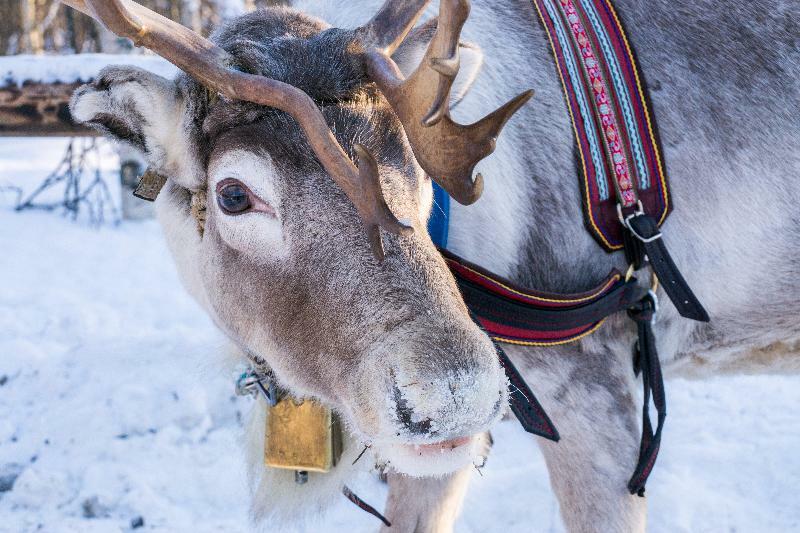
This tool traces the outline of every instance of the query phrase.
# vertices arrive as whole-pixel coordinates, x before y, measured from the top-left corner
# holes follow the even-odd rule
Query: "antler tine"
[[[356,31],[356,39],[363,44],[380,50],[387,55],[391,56],[409,33],[423,13],[430,0],[388,0],[370,21]]]
[[[460,68],[459,43],[461,31],[468,18],[470,10],[470,5],[468,1],[458,2],[451,2],[447,0],[442,0],[440,4],[440,11],[437,29],[419,68],[433,69],[438,75],[436,94],[427,114],[422,119],[422,124],[427,127],[433,126],[443,119],[449,108],[450,91]]]
[[[395,234],[407,235],[413,232],[412,228],[399,222],[388,208],[377,175],[377,163],[362,147],[358,149],[360,160],[368,165],[368,169],[359,170],[348,157],[327,125],[323,115],[311,97],[297,87],[272,79],[245,73],[232,68],[232,58],[228,53],[193,31],[154,12],[130,0],[61,0],[65,3],[97,19],[116,34],[133,40],[135,44],[149,48],[169,61],[207,87],[230,99],[241,100],[276,108],[289,114],[298,122],[323,167],[342,189],[357,209],[368,231],[375,250],[374,242],[380,240],[379,226]],[[379,254],[376,250],[376,257],[382,258],[382,248]]]
[[[365,193],[376,198],[376,206],[378,215],[387,221],[391,220],[393,216],[384,199],[381,193],[382,190],[379,178],[378,164],[370,152],[362,144],[354,144],[354,150],[358,158],[358,165],[360,177]],[[373,224],[366,227],[367,232],[371,247],[374,254],[379,261],[384,258],[384,251],[378,224]]]
[[[403,125],[415,155],[422,168],[455,199],[465,205],[475,202],[482,194],[483,180],[479,174],[473,181],[472,174],[477,163],[495,150],[497,136],[507,121],[533,95],[532,90],[522,93],[489,115],[474,124],[466,126],[453,121],[449,113],[450,91],[459,69],[458,47],[461,31],[469,15],[470,5],[468,0],[441,0],[437,29],[419,67],[406,79],[385,49],[363,41],[368,75],[379,87]]]

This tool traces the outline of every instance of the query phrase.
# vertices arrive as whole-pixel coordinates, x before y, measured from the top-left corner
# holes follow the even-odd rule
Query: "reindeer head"
[[[298,397],[314,397],[336,409],[354,432],[401,472],[428,474],[451,470],[471,460],[470,437],[487,429],[501,415],[507,400],[506,381],[490,340],[472,322],[449,271],[424,229],[432,204],[431,176],[463,204],[478,199],[482,178],[472,179],[474,165],[491,152],[502,125],[530,96],[527,92],[472,126],[460,126],[449,117],[449,104],[459,66],[459,35],[468,13],[467,0],[442,0],[439,18],[412,31],[428,0],[389,1],[365,27],[344,31],[286,8],[247,14],[227,24],[209,41],[127,0],[69,0],[69,4],[92,13],[113,31],[157,52],[186,72],[173,81],[134,68],[110,68],[75,93],[70,107],[75,117],[143,150],[152,168],[169,179],[156,204],[185,284],[223,331],[255,361],[270,366],[284,387]],[[192,205],[205,208],[205,223],[198,230]],[[422,56],[419,66],[405,64]]]

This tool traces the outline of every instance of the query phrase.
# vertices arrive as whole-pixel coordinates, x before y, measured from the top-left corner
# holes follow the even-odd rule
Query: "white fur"
[[[109,105],[109,94],[101,92],[95,92],[83,95],[80,99],[75,100],[71,108],[71,113],[74,119],[78,122],[85,122],[89,121],[101,110],[105,110]]]
[[[299,486],[295,481],[294,471],[290,470],[264,467],[264,441],[266,422],[268,414],[263,400],[259,398],[251,413],[250,418],[246,426],[246,450],[248,465],[248,474],[251,492],[251,516],[260,531],[274,531],[276,523],[299,525],[307,519],[323,513],[330,505],[342,498],[342,487],[360,473],[369,472],[375,465],[365,457],[353,464],[356,458],[364,448],[347,430],[343,431],[343,450],[337,466],[329,473],[308,473],[308,482]]]
[[[208,173],[208,202],[207,209],[213,210],[219,234],[231,247],[263,260],[273,260],[285,256],[287,252],[286,242],[283,235],[279,202],[272,177],[276,169],[272,161],[267,155],[258,155],[246,150],[232,150],[215,159],[210,163]],[[228,178],[233,178],[242,182],[263,201],[275,210],[275,216],[255,211],[238,215],[227,215],[219,206],[216,200],[216,188],[219,183]]]
[[[155,201],[156,215],[165,235],[165,240],[176,265],[180,280],[187,291],[207,313],[211,314],[213,310],[205,290],[200,271],[201,257],[201,238],[197,228],[197,223],[190,213],[186,205],[182,203],[182,199],[174,197],[166,191],[162,191]]]

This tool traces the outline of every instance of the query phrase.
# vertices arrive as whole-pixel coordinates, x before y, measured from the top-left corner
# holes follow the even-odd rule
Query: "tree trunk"
[[[19,51],[23,53],[34,53],[39,54],[43,52],[43,40],[40,26],[37,21],[37,4],[36,0],[20,0],[20,11],[22,26],[22,31],[20,39]]]

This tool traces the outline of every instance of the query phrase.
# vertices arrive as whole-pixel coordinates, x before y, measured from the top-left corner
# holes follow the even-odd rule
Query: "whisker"
[[[356,464],[362,457],[371,446],[372,445],[365,445],[364,449],[362,450],[356,458],[351,464],[351,466]]]

